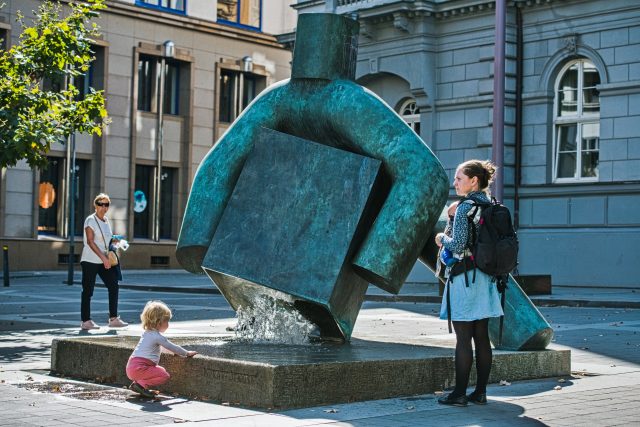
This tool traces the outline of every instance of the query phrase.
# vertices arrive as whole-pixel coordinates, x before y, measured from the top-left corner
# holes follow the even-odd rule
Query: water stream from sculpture
[[[317,327],[304,318],[300,313],[283,304],[278,300],[266,296],[262,296],[257,298],[253,306],[249,307],[240,307],[237,311],[237,324],[235,330],[236,339],[242,342],[249,342],[255,344],[271,344],[304,345],[310,343],[309,336]]]

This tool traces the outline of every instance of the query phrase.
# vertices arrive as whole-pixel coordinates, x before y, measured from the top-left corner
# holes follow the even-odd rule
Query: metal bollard
[[[7,245],[3,245],[3,269],[4,287],[9,287],[10,284],[9,279],[9,260],[8,247]]]

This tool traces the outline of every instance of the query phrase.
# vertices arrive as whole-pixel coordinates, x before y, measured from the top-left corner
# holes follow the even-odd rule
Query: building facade
[[[521,246],[519,271],[521,275],[550,275],[553,285],[571,285],[637,287],[640,265],[636,247],[640,239],[640,25],[640,2],[623,0],[507,0],[506,57],[505,163],[503,171],[505,203],[513,209]],[[357,81],[377,93],[408,122],[434,151],[452,178],[457,164],[471,158],[492,159],[493,66],[495,31],[495,1],[482,0],[326,0],[300,0],[293,6],[299,13],[332,12],[356,17],[360,23]],[[431,274],[414,270],[413,280],[422,280]]]
[[[95,60],[87,74],[72,83],[83,92],[93,88],[104,91],[111,121],[102,137],[75,136],[68,144],[56,144],[49,154],[49,166],[41,170],[32,170],[25,163],[2,170],[0,181],[0,241],[9,247],[11,271],[67,268],[69,258],[68,235],[76,234],[75,254],[81,253],[83,220],[93,212],[93,197],[100,192],[107,192],[113,201],[109,214],[115,233],[124,235],[132,244],[124,259],[126,268],[178,267],[174,257],[175,245],[192,179],[201,160],[229,125],[262,89],[275,82],[289,77],[291,54],[273,35],[295,28],[296,12],[283,0],[251,0],[110,0],[97,21],[103,35],[94,42]],[[20,30],[15,18],[19,10],[26,16],[27,25],[41,2],[36,0],[8,0],[0,12],[0,35],[6,48],[17,41]],[[76,180],[74,226],[69,223],[69,186],[74,144]]]

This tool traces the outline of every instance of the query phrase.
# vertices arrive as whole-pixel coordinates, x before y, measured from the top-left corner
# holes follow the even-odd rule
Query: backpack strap
[[[99,223],[95,214],[93,214],[94,219],[102,236],[103,243],[105,244],[105,254],[108,254],[109,248],[107,244],[101,227]]]
[[[450,292],[450,287],[452,283],[451,280],[451,276],[447,277],[446,289],[447,287],[446,296],[447,311],[448,329],[449,333],[452,333],[452,318],[451,313]]]
[[[470,258],[473,263],[473,272],[472,283],[475,283],[477,266],[473,254],[473,248],[477,240],[477,233],[474,220],[482,204],[470,197],[466,196],[461,199],[460,203],[467,203],[472,205],[471,209],[467,215],[467,223],[470,230],[469,237],[467,242],[466,247],[471,253]],[[465,282],[467,288],[469,285],[467,274],[467,266],[464,262],[464,266]]]
[[[500,316],[499,327],[499,341],[498,345],[500,346],[502,343],[503,330],[504,320],[504,309],[505,303],[508,278],[503,276],[498,276],[496,279],[497,288],[501,296],[501,305],[503,312],[502,316]]]

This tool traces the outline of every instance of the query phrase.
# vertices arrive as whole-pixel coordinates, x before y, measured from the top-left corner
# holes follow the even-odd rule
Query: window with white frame
[[[175,13],[185,13],[185,6],[186,0],[136,0],[136,5],[167,11]]]
[[[417,106],[416,101],[412,99],[404,100],[399,109],[399,114],[412,129],[420,136],[420,111]]]
[[[580,59],[569,63],[564,66],[559,74],[555,87],[554,112],[554,143],[553,176],[554,182],[592,182],[598,180],[600,110],[599,97],[599,92],[596,87],[601,81],[597,70],[593,63],[585,59]]]

